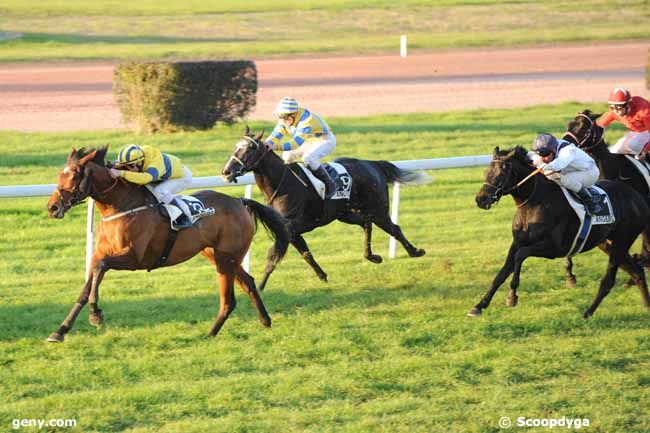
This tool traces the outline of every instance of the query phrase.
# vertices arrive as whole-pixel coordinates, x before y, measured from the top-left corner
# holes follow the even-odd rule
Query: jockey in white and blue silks
[[[538,136],[533,143],[533,151],[527,154],[537,168],[542,168],[545,176],[562,186],[576,193],[586,206],[589,213],[593,214],[600,211],[600,205],[595,201],[587,188],[594,185],[599,177],[600,173],[596,163],[587,153],[580,149],[572,143],[562,140],[557,140],[553,135],[544,133]]]
[[[319,161],[332,152],[336,146],[336,138],[328,124],[319,116],[304,107],[300,107],[295,98],[285,97],[278,104],[274,112],[279,118],[277,125],[265,141],[266,148],[284,151],[283,157],[288,164],[300,157],[315,176],[326,185],[326,198],[330,198],[334,194],[336,187],[333,181]]]

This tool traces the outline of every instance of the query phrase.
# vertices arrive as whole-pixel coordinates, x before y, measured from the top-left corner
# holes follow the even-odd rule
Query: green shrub
[[[257,89],[257,74],[255,64],[250,61],[229,61],[209,62],[132,62],[121,64],[114,71],[113,92],[125,122],[133,125],[134,129],[141,133],[152,133],[158,131],[171,131],[193,129],[211,129],[217,121],[230,124],[243,117],[255,106],[255,97]]]

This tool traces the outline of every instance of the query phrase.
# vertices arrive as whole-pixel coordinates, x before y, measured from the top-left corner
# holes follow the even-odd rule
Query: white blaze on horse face
[[[69,166],[65,166],[65,168],[63,170],[63,174],[69,174],[72,170],[73,169]]]

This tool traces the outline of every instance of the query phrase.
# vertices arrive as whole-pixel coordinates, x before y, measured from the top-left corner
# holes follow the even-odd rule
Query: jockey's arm
[[[603,114],[596,120],[596,124],[601,127],[604,128],[608,127],[612,122],[616,120],[616,118],[613,112],[609,111],[608,111]]]
[[[146,171],[144,172],[136,172],[121,170],[120,173],[123,178],[132,183],[143,185],[147,184],[155,180],[151,173]]]
[[[553,161],[549,163],[545,166],[545,170],[549,170],[553,171],[558,172],[568,166],[576,157],[576,147],[570,146],[561,150]]]
[[[142,172],[122,171],[121,176],[125,178],[128,181],[137,184],[143,185],[158,180],[160,176],[164,175],[166,171],[165,165],[162,152],[153,152],[150,161],[146,161],[146,165]]]

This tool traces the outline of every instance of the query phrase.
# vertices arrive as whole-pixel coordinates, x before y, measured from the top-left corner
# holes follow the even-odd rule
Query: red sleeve
[[[616,118],[613,112],[609,111],[607,111],[596,121],[597,125],[601,127],[606,127],[610,125]]]

